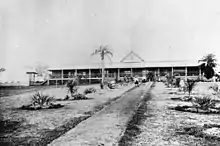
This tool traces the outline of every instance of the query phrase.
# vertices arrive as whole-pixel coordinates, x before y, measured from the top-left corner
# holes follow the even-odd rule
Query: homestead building
[[[153,71],[155,75],[156,79],[163,78],[167,72],[173,75],[177,75],[181,77],[189,77],[196,78],[201,77],[201,73],[200,64],[196,61],[156,61],[148,62],[144,61],[139,55],[132,51],[128,54],[123,58],[122,58],[120,62],[115,62],[105,63],[105,75],[106,79],[111,80],[115,79],[116,78],[120,78],[126,76],[137,76],[141,77],[145,75],[147,71]],[[53,85],[57,84],[60,85],[64,84],[69,80],[73,78],[77,75],[80,75],[84,81],[84,82],[91,83],[96,83],[100,81],[101,79],[101,63],[94,63],[90,64],[82,65],[77,65],[68,67],[52,68],[48,68],[51,73],[50,77],[48,81],[48,85]]]

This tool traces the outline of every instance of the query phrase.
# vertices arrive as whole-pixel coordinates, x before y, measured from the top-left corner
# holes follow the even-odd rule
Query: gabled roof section
[[[132,51],[124,57],[120,62],[127,63],[131,63],[134,62],[132,63],[144,62],[144,61],[140,56],[135,53],[135,52]]]

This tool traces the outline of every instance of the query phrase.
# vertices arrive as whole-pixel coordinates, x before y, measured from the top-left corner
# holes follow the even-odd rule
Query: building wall
[[[166,75],[166,73],[168,73],[179,76],[184,77],[187,75],[189,77],[197,78],[199,75],[199,67],[153,67],[151,68],[124,68],[116,69],[118,68],[112,69],[105,69],[105,75],[107,80],[112,80],[118,77],[131,76],[140,76],[140,77],[144,75],[144,71],[145,72],[151,71],[154,72],[157,78],[162,77]],[[81,70],[77,70],[77,74],[83,76],[84,79],[81,81],[87,83],[92,83],[94,80],[94,83],[100,82],[101,76],[101,69],[85,69]],[[64,70],[63,73],[63,79],[62,76],[62,71],[60,70],[56,70],[52,71],[52,77],[49,79],[55,81],[50,81],[49,84],[65,84],[68,79],[72,78],[73,77],[68,78],[68,73],[75,74],[75,70]],[[120,75],[119,73],[120,70]],[[91,72],[91,76],[90,74]]]

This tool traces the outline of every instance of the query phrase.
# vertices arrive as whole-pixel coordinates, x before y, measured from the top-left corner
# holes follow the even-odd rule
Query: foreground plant
[[[213,99],[208,96],[204,96],[202,97],[195,97],[193,101],[192,100],[193,107],[195,107],[197,111],[198,114],[198,109],[201,109],[207,111],[212,108],[215,108],[216,103]]]
[[[52,102],[54,98],[48,95],[45,95],[39,92],[38,92],[32,96],[32,103],[34,106],[38,106],[42,107],[46,105],[48,105]]]
[[[89,98],[83,94],[79,93],[73,95],[73,100],[84,100]]]
[[[89,88],[86,88],[84,91],[85,96],[86,94],[95,93],[96,91],[97,90],[93,87]]]
[[[52,101],[54,101],[54,97],[47,95],[46,95],[42,93],[38,92],[32,96],[31,104],[27,105],[23,105],[21,108],[21,109],[30,110],[35,110],[49,108],[59,108],[64,106],[60,104],[53,104]]]

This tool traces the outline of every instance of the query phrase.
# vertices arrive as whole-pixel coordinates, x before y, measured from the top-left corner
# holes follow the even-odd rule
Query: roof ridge
[[[120,62],[124,62],[131,54],[134,54],[137,58],[141,60],[141,62],[145,61],[136,53],[132,50],[126,55],[126,56],[122,58]]]

